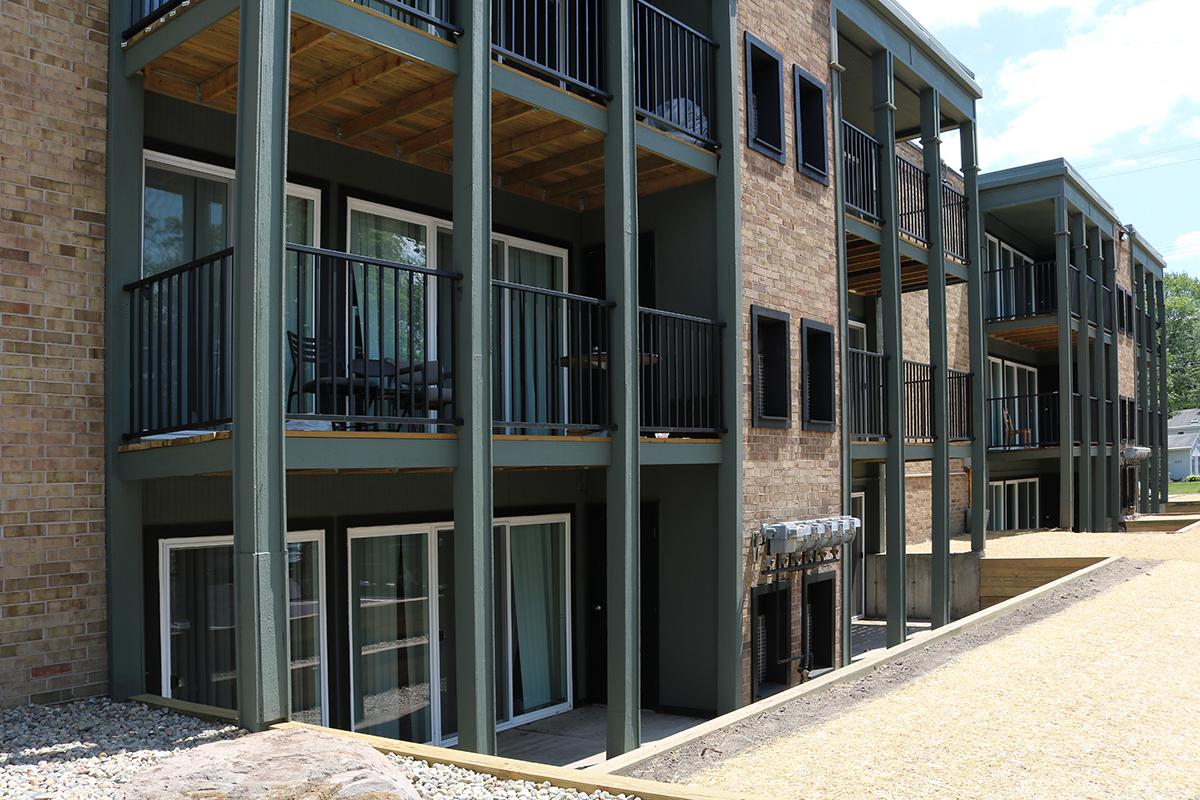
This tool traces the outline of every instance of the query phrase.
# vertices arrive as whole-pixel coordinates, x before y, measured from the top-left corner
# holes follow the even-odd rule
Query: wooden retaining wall
[[[1104,557],[1091,557],[1011,558],[982,558],[979,563],[979,598],[980,608],[986,608],[1041,586],[1078,570],[1103,561]]]

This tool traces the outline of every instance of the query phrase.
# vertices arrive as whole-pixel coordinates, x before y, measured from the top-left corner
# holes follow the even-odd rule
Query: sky
[[[902,4],[974,73],[985,94],[977,108],[981,167],[985,171],[1064,156],[1115,209],[1122,223],[1133,226],[1166,258],[1169,269],[1184,270],[1200,278],[1200,0],[899,0]],[[947,141],[942,153],[956,153],[958,146]]]

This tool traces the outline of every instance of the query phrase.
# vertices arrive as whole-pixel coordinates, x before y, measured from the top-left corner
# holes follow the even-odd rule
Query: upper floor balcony
[[[1054,261],[1034,261],[996,246],[992,239],[989,243],[989,264],[984,271],[985,319],[988,324],[1020,320],[1028,320],[1056,314],[1059,306],[1059,285]],[[1068,265],[1067,284],[1069,295],[1069,311],[1073,319],[1080,319],[1083,302],[1086,301],[1086,322],[1107,332],[1113,331],[1115,309],[1112,287],[1086,274],[1074,265]],[[1056,344],[1056,324],[1051,321],[1040,327],[1021,326],[1005,332],[1005,337],[1039,350]]]
[[[283,365],[287,426],[293,430],[431,433],[450,431],[463,420],[454,391],[467,377],[455,359],[460,274],[424,265],[415,252],[394,261],[288,243],[285,268]],[[492,389],[494,433],[529,436],[602,435],[612,428],[608,375],[613,303],[562,290],[554,258],[521,249],[518,259],[494,258],[511,269],[492,281]],[[232,328],[234,252],[229,248],[126,285],[131,301],[129,417],[125,438],[226,429],[232,420]],[[699,317],[641,307],[639,314],[641,432],[655,437],[711,437],[721,434],[721,324]]]
[[[709,25],[708,4],[690,4],[672,16],[646,0],[633,0],[635,110],[640,120],[652,128],[670,133],[684,142],[715,151],[719,144],[716,138],[716,44],[703,30]],[[594,103],[605,104],[610,100],[605,65],[605,0],[491,0],[492,29],[490,36],[494,61],[516,71]],[[352,0],[371,14],[367,25],[398,24],[431,40],[440,41],[450,50],[464,31],[459,21],[458,0]],[[131,0],[134,24],[123,33],[126,40],[145,35],[162,20],[168,19],[187,5],[181,0]],[[338,47],[321,36],[322,21],[293,22],[293,59],[300,57],[299,72],[303,74],[313,56],[301,57],[309,48],[325,52],[326,62],[336,63]],[[357,77],[347,80],[346,90],[375,82],[382,70],[421,77],[422,67],[452,56],[442,53],[424,66],[414,59],[410,64],[346,62],[345,69],[360,67]],[[202,46],[188,56],[191,62],[213,64],[223,48],[236,57],[236,24],[232,30],[198,34]],[[197,76],[195,98],[203,103],[219,99],[236,84],[236,73],[228,75],[229,65]],[[356,139],[364,122],[347,120],[338,135]],[[339,5],[338,0],[311,0],[296,12],[305,15],[307,6]],[[166,64],[167,72],[189,81],[191,76]],[[425,103],[435,103],[444,98],[429,96]],[[423,47],[436,47],[427,40]]]
[[[852,438],[865,441],[882,441],[890,437],[887,415],[887,400],[891,391],[886,366],[888,355],[850,347],[847,369],[849,399],[847,424]],[[904,440],[913,443],[928,443],[936,439],[933,421],[932,368],[930,364],[906,359],[903,366],[903,396]],[[949,442],[965,442],[973,439],[971,419],[971,372],[947,369],[947,428]]]
[[[1051,391],[997,396],[988,399],[988,445],[990,450],[1032,450],[1057,447],[1062,443],[1059,392]],[[1113,401],[1091,396],[1085,399],[1077,392],[1072,394],[1069,412],[1072,426],[1072,442],[1076,445],[1083,444],[1083,423],[1086,417],[1089,424],[1088,443],[1092,445],[1114,444],[1119,423]],[[1102,437],[1100,429],[1102,413],[1106,429]]]

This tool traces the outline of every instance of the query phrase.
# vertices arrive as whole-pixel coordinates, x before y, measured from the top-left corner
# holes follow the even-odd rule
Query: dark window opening
[[[803,427],[807,430],[832,431],[835,425],[834,334],[831,326],[806,319],[802,321],[802,378],[803,404]]]
[[[826,89],[824,84],[798,66],[793,66],[794,86],[795,130],[797,169],[828,184],[827,138],[826,129]]]
[[[752,357],[753,425],[764,427],[789,427],[791,416],[790,391],[789,316],[785,313],[752,305]]]
[[[787,688],[791,657],[790,614],[790,586],[784,582],[755,588],[752,598],[751,624],[752,670],[752,691],[755,699],[770,695]]]
[[[784,109],[782,75],[782,56],[776,51],[748,32],[745,35],[745,92],[747,100],[747,139],[750,147],[785,164],[784,143]]]
[[[807,578],[805,584],[804,631],[805,665],[808,673],[835,668],[834,630],[835,626],[834,585],[833,574],[816,578]]]

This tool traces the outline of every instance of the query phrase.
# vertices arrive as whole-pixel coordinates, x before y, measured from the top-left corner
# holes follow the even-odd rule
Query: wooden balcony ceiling
[[[988,331],[989,336],[1036,351],[1051,351],[1056,350],[1058,343],[1058,328],[1056,319],[1052,314],[1044,324],[1006,330],[999,332]],[[1077,333],[1072,331],[1071,337],[1074,344]]]
[[[878,296],[881,291],[880,256],[880,246],[876,243],[849,233],[846,237],[846,250],[849,291],[866,296]],[[928,266],[912,257],[901,255],[901,292],[918,291],[928,289]],[[947,285],[954,285],[962,281],[947,274]]]
[[[452,158],[453,76],[432,65],[400,56],[358,39],[293,16],[289,114],[290,130],[366,150],[444,173],[450,171]],[[494,187],[574,209],[593,208],[603,205],[603,136],[580,124],[495,92],[492,99]],[[234,114],[236,107],[239,14],[234,13],[156,60],[146,68],[146,89]],[[704,173],[640,149],[638,153],[638,190],[644,195],[707,178]],[[379,24],[402,24],[379,14]]]

